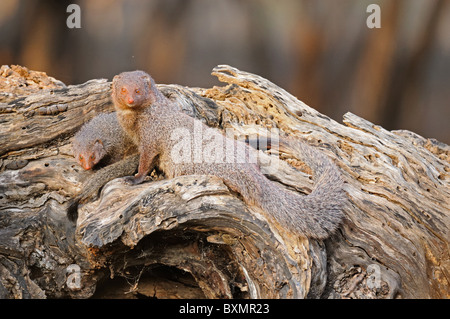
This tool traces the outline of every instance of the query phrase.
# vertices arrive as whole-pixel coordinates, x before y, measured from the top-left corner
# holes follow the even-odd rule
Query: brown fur
[[[244,149],[247,154],[251,153],[251,149],[242,142],[231,140],[184,113],[158,90],[153,79],[143,71],[121,73],[113,79],[112,96],[120,124],[138,146],[140,155],[138,174],[128,179],[133,184],[140,183],[157,163],[169,179],[177,176],[194,174],[219,176],[229,188],[241,194],[246,203],[259,206],[279,222],[283,226],[294,232],[315,238],[325,238],[337,228],[342,219],[342,205],[345,199],[339,171],[329,158],[313,148],[301,142],[291,142],[300,157],[315,170],[318,181],[311,195],[303,196],[288,190],[269,180],[261,173],[257,165],[248,161],[228,163],[225,157],[227,142]],[[178,163],[172,152],[181,146],[192,149],[189,161]],[[208,139],[197,140],[187,138],[183,135],[195,136],[196,131],[200,130]],[[214,152],[198,161],[205,149],[212,147]],[[187,133],[175,135],[182,138],[173,138],[176,130]],[[216,156],[223,161],[218,162]]]
[[[137,148],[120,126],[115,113],[104,113],[95,117],[81,128],[74,137],[72,144],[73,153],[79,164],[86,170],[92,169],[96,165],[103,159],[105,159],[104,164],[110,164],[122,159],[126,156],[137,152]]]
[[[129,137],[124,132],[119,124],[115,113],[101,114],[95,117],[89,122],[85,124],[75,136],[72,144],[74,155],[82,167],[86,169],[91,169],[101,161],[105,164],[112,164],[98,170],[98,171],[83,184],[81,193],[69,202],[67,214],[68,218],[73,221],[77,220],[78,210],[78,205],[85,202],[90,199],[97,197],[98,193],[102,186],[112,179],[129,175],[134,173],[138,164],[137,147]]]

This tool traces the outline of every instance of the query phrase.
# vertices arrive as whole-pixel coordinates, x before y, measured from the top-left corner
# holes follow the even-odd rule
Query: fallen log
[[[388,131],[351,113],[344,114],[343,125],[318,112],[264,78],[223,65],[215,67],[212,74],[226,85],[212,88],[189,88],[176,85],[158,85],[165,95],[178,102],[184,112],[219,130],[233,129],[240,138],[274,132],[305,141],[329,155],[342,171],[348,198],[345,208],[345,219],[339,230],[329,239],[321,241],[301,237],[282,228],[256,207],[248,206],[215,176],[183,176],[168,180],[156,173],[146,183],[129,187],[120,177],[104,185],[98,198],[80,207],[77,223],[72,223],[66,218],[67,202],[78,194],[82,184],[93,172],[81,170],[71,153],[71,138],[81,125],[100,112],[111,112],[110,83],[106,80],[92,80],[80,85],[67,86],[43,74],[17,67],[2,67],[0,108],[0,298],[143,298],[446,298],[450,297],[449,227],[450,223],[450,147],[433,139],[427,139],[408,131]],[[268,149],[267,157],[279,162],[278,170],[265,172],[268,177],[290,189],[305,194],[310,192],[314,184],[314,174],[291,149]]]

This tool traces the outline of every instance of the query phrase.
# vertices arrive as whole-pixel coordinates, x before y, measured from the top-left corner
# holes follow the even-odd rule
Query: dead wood
[[[4,70],[0,78],[3,95],[0,103],[0,298],[114,297],[299,298],[450,298],[449,227],[450,223],[449,146],[407,131],[388,131],[351,113],[344,114],[344,126],[316,111],[266,79],[228,66],[218,66],[211,73],[226,85],[207,89],[182,87],[177,85],[159,85],[164,94],[177,101],[185,112],[220,130],[232,128],[242,136],[267,133],[267,129],[277,128],[283,134],[308,141],[334,159],[345,177],[348,202],[345,207],[345,220],[338,232],[323,242],[300,237],[285,230],[255,207],[248,207],[215,176],[183,176],[172,179],[158,178],[136,186],[128,186],[119,178],[106,184],[98,199],[81,206],[76,226],[66,219],[67,201],[78,194],[82,182],[92,174],[81,169],[71,155],[70,142],[73,135],[82,124],[100,112],[112,112],[109,81],[93,80],[80,85],[66,86],[55,80],[53,87],[42,86],[31,92],[15,91],[14,78],[28,82],[31,73]],[[314,182],[314,174],[287,148],[281,152],[271,151],[271,159],[281,158],[279,170],[265,173],[272,179],[305,194],[309,192]],[[101,295],[107,286],[115,288],[117,293]],[[174,292],[170,282],[177,282],[178,291]]]

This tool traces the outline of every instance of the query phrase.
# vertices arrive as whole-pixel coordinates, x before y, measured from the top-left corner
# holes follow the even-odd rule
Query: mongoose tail
[[[343,205],[346,196],[343,187],[343,181],[337,166],[324,154],[303,142],[295,141],[287,141],[290,150],[294,151],[296,157],[304,161],[315,172],[316,184],[310,195],[304,196],[284,188],[278,184],[269,180],[254,166],[248,166],[244,168],[251,171],[244,174],[230,174],[221,176],[229,187],[243,196],[245,201],[261,208],[278,221],[282,226],[295,233],[299,233],[311,238],[324,239],[330,236],[339,226],[343,218]],[[280,149],[284,149],[283,142],[280,142]]]

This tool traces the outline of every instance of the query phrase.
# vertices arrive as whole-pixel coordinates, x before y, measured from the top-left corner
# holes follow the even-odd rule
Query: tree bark
[[[283,229],[256,207],[247,205],[215,176],[183,176],[168,180],[160,176],[137,186],[128,186],[120,177],[106,184],[97,199],[80,207],[76,225],[66,219],[67,201],[76,196],[83,181],[93,173],[82,170],[71,155],[70,139],[81,125],[100,112],[111,112],[110,83],[105,80],[92,80],[80,85],[67,86],[49,77],[46,85],[27,92],[17,91],[12,79],[28,80],[34,72],[21,74],[3,69],[0,102],[0,294],[0,298],[55,298],[66,297],[131,298],[148,297],[171,298],[193,297],[200,298],[450,298],[450,267],[449,244],[450,207],[449,198],[450,147],[433,139],[427,139],[408,131],[388,131],[351,113],[344,114],[344,126],[316,111],[266,79],[225,65],[214,68],[213,73],[225,86],[209,88],[189,88],[176,85],[158,85],[165,95],[178,102],[183,111],[224,132],[231,127],[242,137],[266,133],[276,127],[282,134],[307,141],[334,159],[344,176],[348,201],[345,206],[345,219],[339,230],[326,241],[308,239]],[[289,149],[273,150],[266,151],[274,161],[281,157],[278,171],[265,172],[270,179],[305,194],[314,186],[314,174]]]

